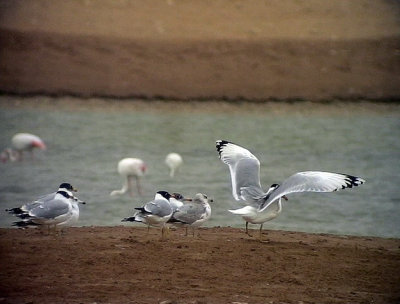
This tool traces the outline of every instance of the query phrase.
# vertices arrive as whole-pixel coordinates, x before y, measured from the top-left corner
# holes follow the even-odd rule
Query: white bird
[[[172,216],[169,222],[174,224],[186,226],[186,236],[188,233],[187,228],[192,226],[193,237],[195,233],[195,228],[200,226],[210,218],[211,214],[211,208],[208,202],[213,202],[213,200],[208,198],[205,194],[199,193],[195,195],[192,201],[184,204],[175,211]]]
[[[14,221],[13,226],[21,227],[40,226],[54,227],[54,231],[58,227],[70,226],[76,223],[79,217],[79,210],[78,203],[85,203],[73,195],[72,191],[77,191],[68,183],[61,183],[57,192],[45,195],[32,202],[25,204],[20,207],[9,209],[7,211],[22,219],[21,221],[15,222]]]
[[[121,176],[125,178],[124,184],[121,190],[115,190],[110,193],[110,196],[122,195],[129,192],[130,196],[134,195],[133,191],[133,187],[132,183],[134,178],[136,180],[136,184],[139,195],[142,195],[142,191],[140,183],[140,178],[145,175],[147,169],[147,165],[143,160],[136,158],[125,158],[120,160],[118,164],[118,172]]]
[[[28,151],[31,155],[31,159],[34,157],[33,150],[36,148],[43,150],[45,150],[46,146],[43,140],[39,137],[35,135],[27,133],[18,133],[13,136],[11,140],[12,148],[7,148],[1,153],[0,157],[2,162],[6,162],[7,160],[14,161],[19,160],[23,160],[23,153]]]
[[[158,191],[155,196],[154,200],[147,203],[140,207],[134,208],[138,211],[131,217],[126,218],[121,221],[141,222],[146,224],[150,226],[162,227],[162,239],[166,238],[165,237],[166,223],[172,217],[173,210],[169,201],[171,196],[167,191]]]
[[[299,192],[331,192],[363,184],[365,180],[361,178],[345,174],[340,174],[327,172],[315,171],[298,172],[283,181],[281,185],[275,184],[271,185],[268,191],[264,193],[260,183],[260,162],[251,152],[244,148],[233,143],[223,140],[218,140],[215,144],[221,160],[229,166],[232,185],[232,194],[236,201],[243,200],[247,206],[234,210],[229,210],[232,214],[241,215],[246,222],[246,232],[248,235],[248,223],[260,224],[260,239],[263,223],[276,218],[282,210],[281,198],[287,199],[286,195]]]
[[[179,167],[183,164],[183,160],[181,156],[177,153],[169,153],[166,157],[165,162],[166,164],[170,170],[170,177],[174,177],[175,173],[178,171]]]
[[[184,205],[184,201],[192,201],[192,199],[187,198],[183,197],[183,195],[179,193],[173,193],[170,198],[169,201],[170,204],[173,210],[174,213],[176,210]]]

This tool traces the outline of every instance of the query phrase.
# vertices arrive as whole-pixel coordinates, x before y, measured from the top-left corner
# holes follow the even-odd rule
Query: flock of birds
[[[362,178],[350,175],[319,171],[308,171],[295,173],[286,179],[280,184],[272,184],[266,192],[262,189],[260,181],[260,162],[249,150],[226,140],[216,140],[216,149],[222,162],[229,166],[233,198],[242,204],[241,208],[229,210],[232,214],[241,216],[246,224],[246,232],[249,236],[248,224],[260,224],[259,237],[261,239],[263,224],[277,217],[282,212],[282,199],[288,200],[287,195],[302,192],[331,192],[361,185],[366,181]],[[205,194],[199,193],[192,198],[186,198],[178,193],[170,193],[166,191],[158,191],[155,195],[154,199],[141,206],[136,208],[133,215],[122,220],[126,222],[139,222],[149,226],[161,227],[162,239],[166,238],[170,226],[186,228],[186,236],[188,233],[188,227],[192,228],[194,236],[196,227],[200,226],[210,218],[211,214],[210,200]],[[79,204],[85,204],[73,194],[76,190],[68,183],[62,183],[57,192],[42,196],[34,201],[15,208],[6,210],[21,219],[13,223],[14,226],[23,227],[38,226],[56,229],[73,225],[79,220]],[[141,193],[140,179],[146,172],[147,166],[143,160],[136,158],[124,158],[118,164],[118,173],[125,178],[125,182],[121,190],[115,190],[110,193],[111,197],[127,193],[133,196],[133,181],[136,180],[137,191]],[[34,148],[45,149],[45,144],[40,138],[34,135],[25,133],[18,133],[12,139],[13,149],[8,148],[1,154],[2,160],[22,160],[24,150],[32,153]],[[170,176],[173,177],[183,162],[182,157],[176,153],[169,153],[166,158],[165,163],[170,169]]]

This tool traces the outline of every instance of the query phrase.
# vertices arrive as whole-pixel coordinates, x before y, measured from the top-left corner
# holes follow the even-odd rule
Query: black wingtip
[[[12,226],[15,226],[21,228],[27,228],[31,226],[39,226],[40,224],[35,223],[30,220],[26,221],[27,220],[23,221],[20,221],[14,222],[13,221]]]
[[[122,222],[135,222],[136,220],[135,221],[135,216],[131,216],[133,217],[128,217],[123,219],[123,220],[120,221]]]
[[[221,156],[221,152],[223,147],[230,143],[231,143],[231,142],[224,140],[217,140],[216,143],[216,148],[220,156]]]
[[[20,214],[25,212],[20,208],[18,206],[17,208],[5,209],[5,211],[11,214]]]
[[[355,187],[361,185],[365,183],[365,180],[359,177],[354,176],[346,174],[342,174],[345,175],[345,181],[346,185],[344,185],[343,184],[342,189]]]

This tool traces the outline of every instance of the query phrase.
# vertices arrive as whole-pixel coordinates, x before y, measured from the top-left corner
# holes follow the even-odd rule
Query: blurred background
[[[201,191],[214,198],[213,215],[207,225],[243,227],[244,221],[226,211],[239,205],[232,199],[228,166],[219,161],[214,140],[223,139],[233,141],[251,150],[262,162],[261,177],[263,187],[280,182],[294,172],[306,170],[320,170],[352,174],[366,178],[366,184],[358,188],[330,194],[305,194],[289,198],[280,217],[266,224],[264,228],[326,233],[400,237],[400,192],[399,187],[400,149],[400,106],[400,6],[398,1],[343,1],[245,1],[218,0],[212,1],[126,1],[64,1],[36,0],[31,1],[0,1],[0,150],[10,146],[12,136],[20,131],[40,135],[48,147],[46,151],[37,151],[35,160],[0,164],[0,227],[10,227],[13,219],[3,211],[55,190],[62,181],[70,182],[79,189],[78,197],[88,202],[81,210],[79,225],[121,225],[121,219],[132,214],[133,208],[151,199],[157,190],[177,191],[189,196]],[[117,162],[124,157],[140,157],[148,164],[148,173],[142,179],[144,195],[109,197],[110,191],[121,188],[123,180],[117,171]],[[185,161],[175,178],[170,178],[164,160],[168,152],[179,152]]]
[[[335,1],[313,0],[306,1],[286,0],[250,1],[207,0],[201,1],[151,0],[147,1],[123,0],[76,0],[72,1],[52,0],[17,1],[0,1],[0,88],[1,92],[20,93],[71,94],[81,96],[154,97],[186,99],[199,98],[264,100],[269,99],[295,99],[369,98],[380,99],[398,97],[400,92],[399,70],[400,66],[400,5],[398,0],[339,0]]]

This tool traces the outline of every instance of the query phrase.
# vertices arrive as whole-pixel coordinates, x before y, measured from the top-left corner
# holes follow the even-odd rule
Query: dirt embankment
[[[246,303],[398,303],[400,299],[400,240],[310,234],[294,232],[264,231],[264,243],[249,237],[240,229],[226,228],[214,228],[200,229],[200,237],[185,237],[183,230],[171,231],[168,241],[160,241],[160,231],[152,228],[148,235],[145,227],[84,227],[70,229],[62,236],[45,235],[36,230],[0,229],[0,303]]]
[[[309,99],[358,98],[375,99],[400,98],[400,6],[397,1],[327,1],[320,0],[304,1],[229,1],[183,1],[167,0],[137,1],[89,1],[34,0],[30,1],[5,1],[0,4],[0,92],[17,93],[69,94],[81,96],[105,96],[186,99]]]

